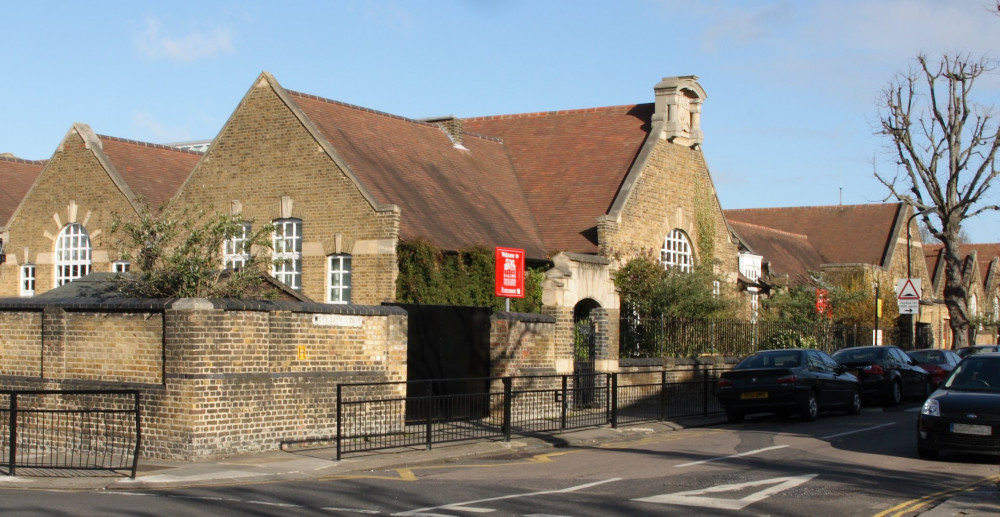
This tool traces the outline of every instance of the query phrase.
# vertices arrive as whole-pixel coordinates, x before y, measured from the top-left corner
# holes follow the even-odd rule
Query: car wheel
[[[815,421],[818,417],[818,401],[815,393],[810,392],[800,411],[801,416],[808,421]]]
[[[848,409],[847,413],[851,415],[856,415],[860,413],[862,405],[861,395],[859,389],[856,388],[852,390],[851,400]]]
[[[935,459],[938,455],[939,451],[935,449],[931,449],[923,447],[918,446],[918,456],[923,459]]]
[[[888,405],[895,406],[899,405],[902,401],[902,389],[900,381],[894,381],[890,387]]]
[[[726,410],[727,421],[730,423],[739,423],[744,421],[745,415],[741,412],[734,410]]]

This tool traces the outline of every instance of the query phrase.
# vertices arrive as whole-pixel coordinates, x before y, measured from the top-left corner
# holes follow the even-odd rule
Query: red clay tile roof
[[[203,155],[197,152],[177,149],[172,147],[99,135],[102,145],[102,151],[106,155],[122,178],[135,194],[144,198],[150,207],[155,210],[175,195]]]
[[[43,169],[46,161],[31,161],[10,157],[0,156],[0,227],[4,227],[8,224],[11,217]]]
[[[403,211],[400,233],[402,238],[424,237],[449,250],[474,244],[524,247],[529,258],[544,258],[555,252],[597,253],[596,220],[608,210],[649,131],[653,104],[464,119],[463,149],[457,149],[442,129],[434,125],[292,91],[288,94],[380,203],[399,205]]]
[[[463,119],[465,131],[497,137],[502,139],[548,250],[593,253],[598,252],[596,228],[598,217],[607,214],[624,180],[649,133],[654,104],[644,104],[528,114]]]
[[[883,265],[899,211],[904,207],[901,203],[875,204],[723,210],[729,222],[744,222],[806,236],[825,264],[864,264]]]
[[[790,284],[801,284],[812,283],[808,271],[819,271],[821,265],[825,262],[809,241],[807,236],[737,221],[729,221],[731,229],[744,241],[754,254],[763,256],[763,260],[770,263],[771,274],[788,275]]]

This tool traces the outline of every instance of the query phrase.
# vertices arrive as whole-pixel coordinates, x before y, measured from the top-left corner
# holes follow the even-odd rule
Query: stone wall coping
[[[168,309],[181,310],[203,310],[258,311],[262,312],[283,311],[298,313],[313,313],[367,316],[408,315],[404,309],[392,306],[378,306],[343,304],[328,304],[313,302],[298,302],[278,300],[198,299],[173,299],[99,298],[70,298],[39,300],[32,298],[18,298],[0,298],[0,310],[38,311],[50,307],[57,307],[66,310],[126,312],[154,312]]]
[[[555,323],[556,319],[554,316],[535,313],[505,312],[500,311],[502,312],[494,312],[491,316],[491,320],[501,320],[518,321],[530,323]]]

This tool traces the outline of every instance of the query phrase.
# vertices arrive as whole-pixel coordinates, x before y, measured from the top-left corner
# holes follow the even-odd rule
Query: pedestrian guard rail
[[[0,391],[0,471],[12,477],[20,469],[102,470],[116,472],[126,472],[134,479],[136,474],[141,436],[140,396],[138,390],[25,390],[21,391]]]
[[[485,378],[342,384],[337,386],[337,405],[336,456],[338,460],[345,454],[404,447],[423,447],[430,450],[434,444],[458,441],[479,440],[509,441],[513,435],[534,435],[588,427],[612,426],[715,414],[722,412],[715,395],[719,375],[725,368],[704,366],[687,380],[671,380],[672,372],[665,370],[577,375],[520,376]]]

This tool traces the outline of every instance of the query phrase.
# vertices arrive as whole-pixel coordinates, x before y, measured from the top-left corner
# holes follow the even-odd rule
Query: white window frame
[[[36,275],[36,266],[32,263],[28,263],[21,265],[20,270],[19,287],[20,285],[19,295],[25,297],[31,297],[35,295],[37,278]]]
[[[327,273],[326,302],[333,304],[347,304],[351,303],[352,269],[352,256],[348,254],[336,254],[328,256],[327,265]]]
[[[55,287],[58,287],[90,273],[92,264],[92,248],[89,234],[80,223],[70,223],[61,230],[55,244]]]
[[[679,229],[673,229],[664,239],[664,244],[660,256],[660,264],[665,268],[670,268],[677,267],[682,272],[691,272],[693,265],[693,258],[691,245],[690,241],[685,233]]]
[[[117,260],[112,263],[112,272],[117,273],[127,273],[130,269],[131,264],[130,261],[124,260]]]
[[[251,237],[252,227],[250,222],[243,222],[241,226],[241,232],[234,235],[228,240],[225,243],[224,255],[223,259],[224,263],[224,268],[236,270],[241,269],[249,261],[250,251],[247,247]]]
[[[273,249],[272,276],[295,290],[301,290],[302,238],[302,219],[278,219],[273,222],[275,229],[272,235]]]

